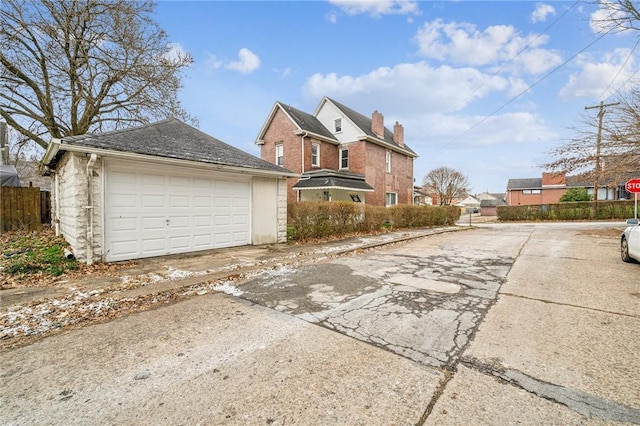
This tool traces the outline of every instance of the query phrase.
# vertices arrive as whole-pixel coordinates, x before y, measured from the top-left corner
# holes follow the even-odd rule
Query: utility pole
[[[619,102],[605,104],[602,100],[599,105],[591,106],[585,106],[585,110],[599,108],[598,119],[598,127],[596,145],[596,160],[594,178],[593,207],[592,211],[593,219],[597,219],[598,197],[599,181],[601,170],[600,154],[601,150],[602,131],[603,119],[606,107],[619,105]]]

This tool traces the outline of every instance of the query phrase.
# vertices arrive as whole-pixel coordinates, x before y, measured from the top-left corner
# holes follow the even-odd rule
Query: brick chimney
[[[566,186],[566,174],[563,172],[542,172],[542,186]]]
[[[371,129],[374,134],[381,138],[384,138],[384,119],[383,115],[376,110],[375,110],[372,115],[372,122]]]
[[[403,147],[404,147],[404,129],[402,125],[397,121],[396,120],[393,130],[393,140],[399,145]]]

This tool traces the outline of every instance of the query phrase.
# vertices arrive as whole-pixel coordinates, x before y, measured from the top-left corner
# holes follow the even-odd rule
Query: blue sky
[[[576,133],[571,129],[582,125],[584,108],[610,99],[614,91],[628,87],[637,70],[636,33],[607,34],[602,38],[592,18],[602,12],[592,2],[536,1],[344,1],[159,1],[155,18],[168,33],[174,49],[189,52],[196,61],[185,73],[181,99],[186,110],[200,120],[200,130],[259,157],[255,139],[276,100],[311,113],[325,95],[368,116],[376,109],[384,115],[388,129],[398,120],[405,128],[405,142],[419,155],[414,164],[414,177],[419,185],[430,170],[443,166],[451,167],[468,176],[472,192],[505,192],[508,178],[540,177],[548,152]]]

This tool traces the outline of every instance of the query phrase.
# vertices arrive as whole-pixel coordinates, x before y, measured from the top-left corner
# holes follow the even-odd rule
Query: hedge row
[[[497,209],[497,216],[499,221],[521,221],[568,220],[588,220],[592,219],[593,202],[573,202],[554,204],[517,206],[499,206]],[[623,219],[633,217],[634,213],[634,201],[624,200],[622,201],[598,201],[597,214],[596,219],[600,220]]]
[[[304,241],[309,239],[343,235],[356,232],[374,232],[392,228],[409,228],[443,226],[453,225],[460,218],[460,208],[448,206],[444,207],[400,205],[389,207],[364,205],[348,202],[296,202],[288,204],[288,240]]]

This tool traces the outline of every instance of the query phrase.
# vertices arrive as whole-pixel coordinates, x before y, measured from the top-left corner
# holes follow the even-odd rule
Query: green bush
[[[324,238],[344,235],[357,232],[379,232],[396,228],[408,228],[442,226],[453,225],[460,218],[460,208],[449,206],[444,207],[399,205],[388,208],[383,206],[371,206],[348,202],[297,202],[288,204],[288,222],[287,237],[293,241],[304,241],[315,238]]]
[[[555,220],[564,221],[587,220],[592,220],[593,202],[567,202],[555,204],[514,206],[499,206],[497,210],[498,221],[538,221]],[[598,201],[597,215],[596,219],[601,220],[610,220],[625,219],[633,216],[634,202],[626,200],[618,201]]]

